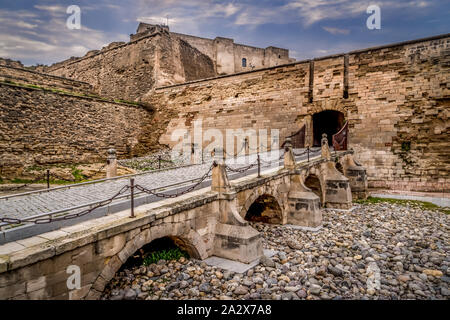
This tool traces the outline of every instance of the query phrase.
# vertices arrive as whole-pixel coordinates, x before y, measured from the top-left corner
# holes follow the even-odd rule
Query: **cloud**
[[[325,26],[321,28],[328,32],[334,35],[341,34],[342,34],[346,35],[350,33],[350,30],[346,29],[344,29],[333,27],[325,27]]]
[[[82,24],[82,30],[69,30],[66,26],[65,10],[63,18],[53,13],[60,11],[54,6],[46,6],[37,9],[44,10],[51,13],[47,19],[36,19],[39,17],[31,12],[19,11],[0,9],[0,57],[9,58],[25,62],[30,61],[49,64],[66,59],[72,56],[82,56],[88,51],[94,49],[99,49],[107,43],[114,41],[128,41],[128,36],[124,34],[109,33],[104,31],[91,29]]]

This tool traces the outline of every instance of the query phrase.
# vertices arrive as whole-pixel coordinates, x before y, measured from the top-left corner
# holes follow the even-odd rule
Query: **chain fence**
[[[37,217],[20,219],[8,217],[0,217],[0,223],[11,225],[21,225],[27,223],[40,224],[49,223],[77,218],[88,214],[97,209],[108,205],[118,197],[131,189],[130,195],[132,204],[131,205],[132,213],[134,208],[134,189],[138,190],[144,193],[152,195],[161,198],[176,198],[182,195],[189,193],[203,183],[207,178],[211,177],[211,171],[218,165],[215,160],[205,174],[199,178],[197,182],[186,189],[171,194],[156,192],[156,188],[152,190],[138,184],[134,186],[134,178],[130,178],[131,185],[125,185],[112,197],[99,202],[90,208],[79,212],[62,215],[62,212],[51,214],[43,214]],[[262,160],[258,152],[257,161],[243,168],[235,168],[225,165],[225,170],[238,173],[243,173],[257,166],[258,168],[258,178],[260,175],[261,162],[269,164],[280,160],[281,156],[279,159],[270,161]],[[44,177],[49,181],[49,177],[52,176],[64,181],[68,181],[72,182],[73,180],[66,179],[48,171]],[[22,188],[38,181],[42,181],[42,177],[35,178],[36,179],[21,186],[13,187],[15,189]],[[307,150],[299,154],[293,154],[296,156],[300,156],[305,154],[310,151],[315,152],[321,148]],[[104,169],[105,165],[90,177],[94,176]],[[157,189],[162,189],[162,187]]]

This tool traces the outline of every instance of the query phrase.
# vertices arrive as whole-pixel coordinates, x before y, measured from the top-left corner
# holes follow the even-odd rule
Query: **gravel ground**
[[[358,205],[352,213],[325,211],[323,228],[316,232],[303,231],[284,226],[253,223],[254,227],[262,233],[264,248],[279,251],[273,258],[264,257],[259,265],[244,274],[237,274],[207,265],[198,260],[160,261],[146,267],[142,266],[119,271],[107,286],[101,299],[263,299],[411,299],[450,299],[449,215],[438,211],[422,209],[418,206],[383,203]]]

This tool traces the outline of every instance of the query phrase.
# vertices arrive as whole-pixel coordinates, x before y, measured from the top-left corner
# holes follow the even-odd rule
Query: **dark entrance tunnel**
[[[326,110],[319,113],[313,114],[313,146],[321,146],[322,133],[327,133],[328,143],[331,147],[332,144],[332,136],[338,132],[343,126],[345,122],[344,114],[338,111],[330,110]]]
[[[281,224],[282,211],[277,201],[273,196],[267,195],[262,195],[251,205],[245,217],[247,221],[259,222],[275,224]]]

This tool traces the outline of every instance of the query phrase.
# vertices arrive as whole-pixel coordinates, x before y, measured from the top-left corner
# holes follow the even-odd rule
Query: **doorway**
[[[324,133],[328,135],[327,136],[329,146],[333,145],[332,144],[332,136],[338,132],[343,126],[345,122],[345,118],[343,113],[338,111],[330,110],[326,110],[321,112],[320,112],[313,115],[313,146],[317,147],[321,145],[322,134]]]

